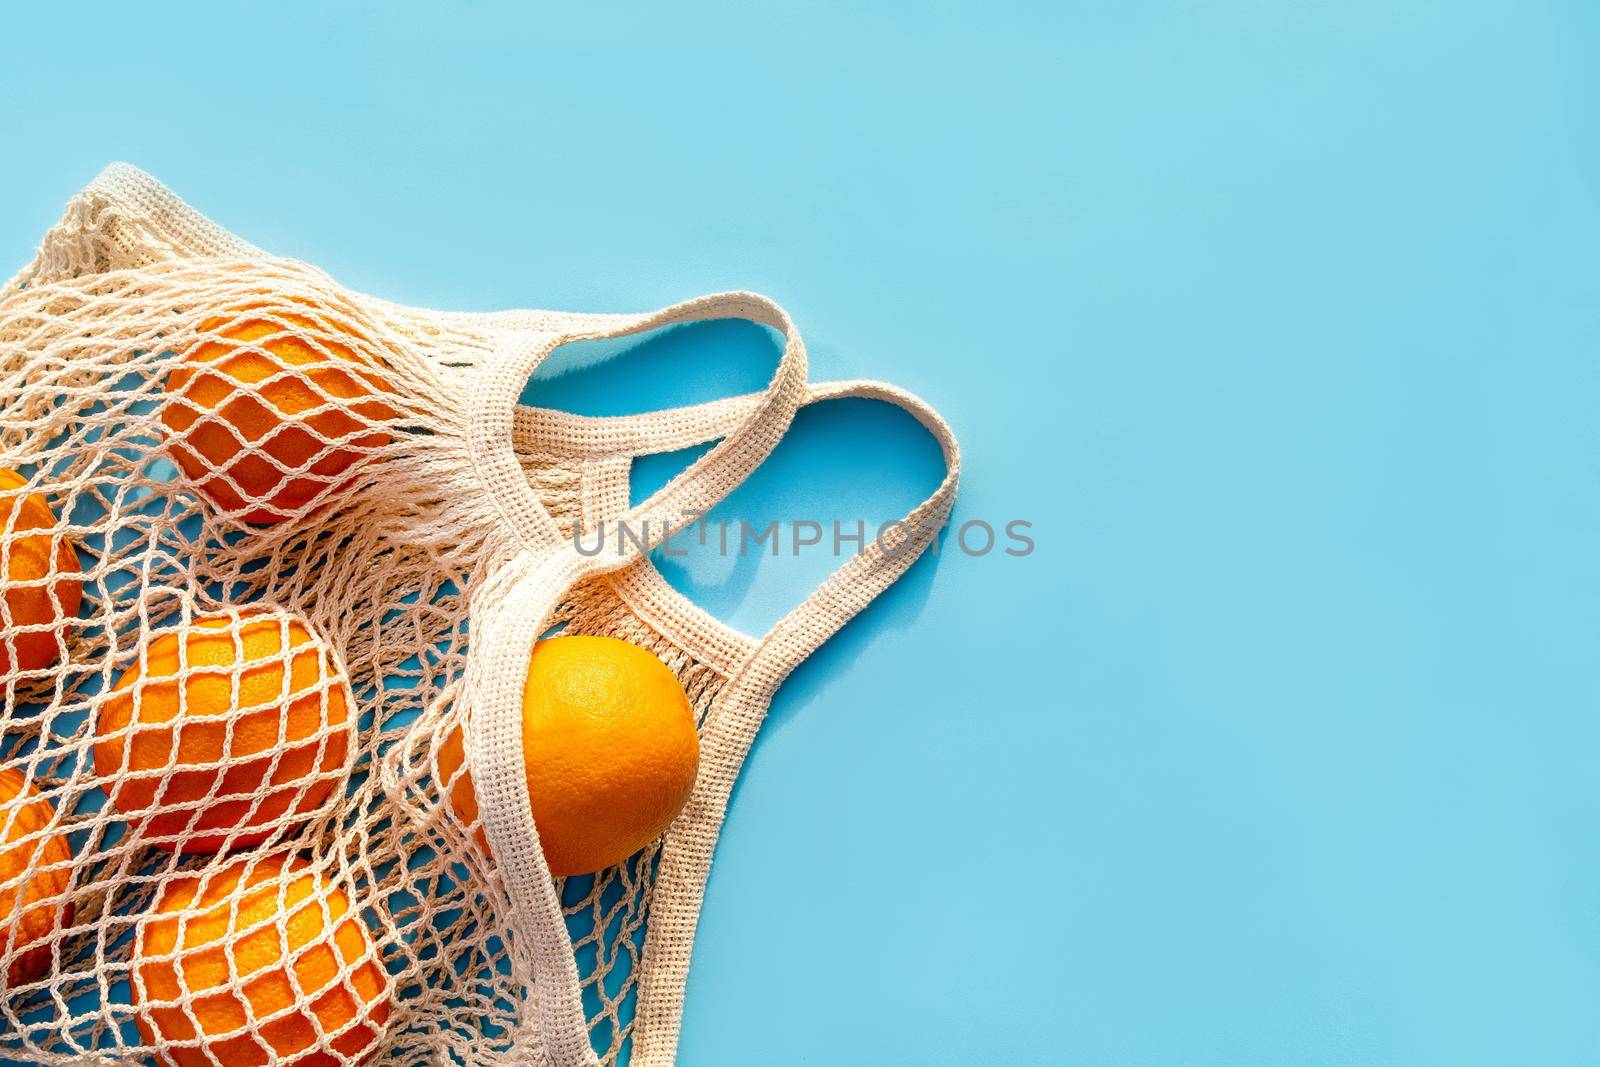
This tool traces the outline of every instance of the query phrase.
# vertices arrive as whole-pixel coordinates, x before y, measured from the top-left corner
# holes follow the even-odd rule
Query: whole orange
[[[0,552],[4,558],[3,596],[5,615],[0,624],[12,630],[0,643],[0,678],[15,670],[28,671],[43,669],[56,659],[70,628],[64,621],[75,618],[81,605],[82,587],[80,579],[64,576],[80,572],[76,552],[67,539],[52,536],[58,520],[43,495],[23,493],[28,481],[14,470],[0,468]]]
[[[6,983],[10,988],[35,980],[50,969],[52,958],[49,938],[72,921],[73,905],[67,895],[71,847],[63,834],[47,832],[54,815],[54,806],[15,769],[0,770],[0,823],[3,827],[3,841],[0,845],[0,958],[8,951],[17,951],[6,970]]]
[[[524,692],[522,741],[528,792],[540,842],[552,875],[588,874],[621,862],[663,833],[689,798],[698,765],[698,736],[690,702],[673,672],[649,651],[613,637],[563,636],[540,641],[534,648]],[[448,785],[452,807],[469,828],[477,823],[478,807],[469,771],[463,770],[464,741],[459,728],[445,738],[439,756],[440,780]]]
[[[304,816],[321,807],[338,783],[350,745],[348,684],[326,648],[304,621],[287,613],[257,609],[243,613],[207,615],[150,640],[141,658],[119,677],[98,715],[94,759],[96,772],[115,809],[139,827],[147,842],[188,854],[259,843],[282,821]]]
[[[217,872],[179,876],[166,884],[137,930],[133,953],[133,999],[136,1023],[146,1043],[167,1045],[158,1058],[172,1067],[258,1067],[275,1061],[301,1067],[338,1067],[362,1060],[381,1039],[390,1011],[390,984],[366,927],[351,912],[350,897],[302,861],[280,856],[253,861],[240,860]]]
[[[376,394],[384,391],[367,358],[357,351],[358,339],[325,308],[305,297],[260,300],[204,320],[197,331],[201,336],[183,352],[164,385],[168,396],[160,415],[172,441],[174,458],[192,483],[223,510],[253,524],[272,524],[347,483],[355,468],[392,439],[383,424],[396,417],[393,409]]]

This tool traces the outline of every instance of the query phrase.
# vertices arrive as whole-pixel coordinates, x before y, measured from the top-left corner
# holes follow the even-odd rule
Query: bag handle
[[[794,667],[903,574],[934,540],[953,506],[961,462],[956,438],[937,412],[909,392],[875,381],[844,381],[806,386],[796,407],[835,399],[864,397],[907,409],[940,443],[948,471],[938,488],[903,519],[898,532],[846,562],[761,639],[711,710],[702,728],[702,765],[691,798],[664,840],[641,971],[633,1062],[642,1065],[670,1065],[674,1058],[693,940],[714,849],[735,780],[777,688]],[[480,795],[486,832],[497,857],[517,853],[527,858],[522,868],[502,872],[519,914],[526,916],[540,974],[540,1027],[549,1053],[557,1063],[589,1063],[578,983],[542,853],[525,845],[538,840],[522,774],[516,716],[494,716],[494,727],[472,731],[474,767],[500,766],[492,813]],[[707,443],[737,430],[761,410],[766,394],[756,393],[658,413],[596,418],[522,406],[514,411],[515,444],[545,446],[592,459],[674,450]],[[482,634],[487,662],[479,677],[495,686],[494,693],[479,689],[474,722],[490,709],[519,707],[520,680],[531,648],[564,588],[583,568],[570,544],[551,548],[543,566],[524,574]],[[613,514],[627,507],[626,478],[610,484],[598,506]]]
[[[599,543],[605,541],[602,523],[627,511],[630,494],[629,469],[638,456],[687,449],[715,441],[754,410],[762,394],[752,393],[663,411],[623,416],[583,416],[552,409],[520,406],[515,413],[514,437],[517,449],[559,452],[577,460],[582,468],[581,499],[582,530],[600,530]],[[647,564],[620,572],[617,589],[635,611],[653,620],[673,619],[667,624],[680,644],[727,671],[735,670],[763,641],[727,625],[669,587],[654,566]],[[889,525],[898,528],[873,555],[916,557],[921,547],[903,545],[905,527],[932,522],[940,524],[948,510],[934,517],[944,491],[953,499],[955,469],[959,464],[953,436],[941,417],[913,394],[884,383],[863,380],[808,384],[802,406],[845,397],[875,399],[910,411],[942,444],[950,474],[945,485],[919,511]],[[629,540],[638,540],[638,531],[631,531]]]
[[[900,528],[897,536],[882,538],[840,568],[762,640],[763,645],[786,640],[780,630],[823,626],[827,631],[809,647],[802,645],[797,663],[898,578],[931,542],[951,510],[959,482],[960,448],[949,426],[937,412],[913,394],[888,383],[854,380],[809,384],[799,407],[844,398],[870,399],[898,406],[915,417],[940,443],[947,474],[934,493],[894,525]],[[547,449],[589,459],[657,454],[690,448],[717,440],[757,412],[764,394],[754,393],[643,415],[595,417],[520,405],[514,414],[514,447]],[[605,483],[602,497],[585,501],[602,513],[623,511],[628,487],[622,479]],[[855,603],[855,597],[840,597],[845,586],[868,595],[852,610],[836,618],[840,604]],[[649,500],[633,511],[646,510]]]
[[[762,393],[749,393],[686,406],[639,414],[616,416],[586,416],[550,408],[519,404],[514,414],[513,430],[517,448],[582,458],[622,455],[635,456],[671,452],[713,442],[750,415],[761,401]],[[810,401],[811,386],[800,406]]]
[[[485,583],[473,608],[474,637],[465,680],[468,745],[483,827],[519,928],[534,957],[539,1031],[544,1051],[554,1065],[594,1065],[570,939],[534,824],[521,755],[521,695],[532,651],[561,597],[584,576],[632,563],[693,516],[684,513],[711,507],[761,463],[781,438],[805,394],[806,359],[803,343],[788,316],[773,302],[747,292],[702,297],[646,315],[573,316],[556,332],[519,331],[493,351],[470,402],[467,441],[474,466],[502,519],[521,541],[516,554]],[[514,433],[516,401],[530,375],[555,347],[576,340],[620,337],[678,323],[729,317],[746,318],[781,331],[786,343],[770,384],[754,401],[739,408],[720,443],[661,490],[620,519],[648,532],[643,542],[586,556],[565,538],[524,475],[516,456]]]
[[[511,922],[533,956],[538,1044],[551,1067],[598,1067],[589,1039],[580,980],[560,902],[538,839],[523,765],[521,699],[532,648],[562,597],[578,576],[582,561],[569,547],[548,547],[525,568],[503,568],[479,590],[484,616],[480,625],[474,603],[474,636],[463,681],[463,701],[471,726],[465,731],[481,823],[503,889],[511,904]]]
[[[709,870],[733,785],[773,696],[785,678],[802,661],[899,578],[934,541],[952,510],[959,480],[960,454],[955,436],[937,412],[906,390],[878,382],[854,381],[813,385],[806,403],[849,397],[872,399],[899,406],[914,416],[940,442],[947,473],[938,488],[903,519],[897,536],[879,540],[845,563],[771,630],[710,711],[700,733],[704,757],[691,798],[664,840],[644,951],[632,1062],[641,1067],[664,1067],[674,1061],[692,947]]]
[[[862,551],[843,564],[768,633],[758,656],[768,656],[784,677],[875,598],[896,582],[937,538],[952,510],[959,485],[960,449],[953,432],[938,412],[912,393],[886,383],[867,381],[820,383],[806,403],[848,398],[867,399],[895,405],[911,414],[939,443],[947,472],[935,491]]]
[[[543,548],[562,542],[561,530],[523,474],[516,456],[517,400],[531,374],[555,348],[574,341],[623,337],[674,324],[725,318],[742,318],[780,331],[785,345],[767,389],[717,411],[719,443],[649,498],[616,518],[641,532],[642,545],[609,545],[587,559],[586,572],[608,571],[632,562],[714,505],[760,465],[782,437],[805,396],[806,356],[803,341],[787,314],[768,298],[744,291],[699,297],[647,315],[585,315],[556,333],[521,331],[497,348],[485,366],[473,397],[468,436],[473,463],[505,522],[529,548]],[[671,438],[696,430],[672,424],[677,414],[668,410],[614,428],[600,419],[589,444],[616,451],[652,432]]]

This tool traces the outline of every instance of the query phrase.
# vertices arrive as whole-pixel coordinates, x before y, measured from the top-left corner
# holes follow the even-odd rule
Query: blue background
[[[717,857],[691,979],[680,1060],[685,1064],[1592,1064],[1600,1061],[1600,858],[1595,847],[1600,636],[1597,349],[1600,344],[1600,9],[1576,3],[939,3],[922,7],[615,5],[592,15],[488,5],[27,7],[9,9],[0,38],[0,261],[20,265],[70,194],[112,158],[141,164],[237,233],[391,299],[448,308],[643,309],[719,288],[757,288],[784,303],[808,336],[816,377],[880,376],[920,392],[955,424],[968,458],[958,520],[1032,521],[1034,554],[928,561],[792,678],[748,762]],[[724,513],[745,518],[880,518],[906,509],[938,482],[937,457],[910,421],[858,403],[815,411]],[[759,331],[714,325],[681,333],[601,368],[534,384],[530,398],[593,413],[637,410],[755,387],[773,355]],[[669,564],[671,579],[747,630],[768,624],[824,573],[819,556],[735,562],[703,554]],[[640,484],[658,482],[681,456],[641,465]]]

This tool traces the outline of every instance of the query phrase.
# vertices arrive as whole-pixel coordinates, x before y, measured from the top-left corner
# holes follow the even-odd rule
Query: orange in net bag
[[[46,936],[51,965],[39,979],[0,991],[0,1054],[43,1063],[121,1062],[170,1054],[178,1048],[133,989],[139,922],[179,879],[219,875],[243,859],[291,854],[325,891],[344,894],[388,981],[387,1014],[358,1051],[324,1028],[303,1051],[342,1064],[671,1062],[701,895],[730,789],[773,692],[791,669],[930,545],[954,498],[956,443],[938,416],[908,394],[872,382],[806,386],[804,345],[782,309],[751,293],[716,294],[639,316],[527,311],[467,315],[404,307],[347,290],[311,266],[269,256],[210,223],[144,174],[117,166],[75,198],[32,262],[0,292],[0,456],[59,517],[51,542],[73,544],[81,610],[44,625],[59,653],[48,668],[6,679],[0,767],[29,775],[52,806],[46,831],[66,837],[74,854],[65,874],[75,913]],[[645,553],[726,495],[772,451],[801,403],[861,395],[908,407],[942,442],[950,470],[943,486],[884,544],[871,546],[765,637],[740,634],[671,589]],[[158,840],[193,830],[206,801],[179,800],[182,825],[151,835],[140,803],[123,812],[124,761],[94,759],[123,677],[143,678],[160,636],[263,604],[304,624],[349,686],[316,683],[318,736],[347,731],[347,764],[262,780],[246,799],[264,819],[224,820],[220,853],[190,852]],[[699,761],[686,807],[663,835],[595,874],[552,877],[536,833],[524,756],[522,700],[535,641],[552,628],[622,640],[650,652],[678,678],[698,733]],[[528,376],[559,345],[726,317],[749,319],[779,334],[782,348],[768,388],[752,395],[638,416],[589,419],[517,405]],[[657,494],[630,508],[626,477],[636,455],[713,446]],[[279,730],[250,754],[282,767],[296,761],[294,670],[279,671]],[[572,536],[603,521],[625,521],[648,536],[588,555]],[[209,751],[196,762],[209,800],[233,791]],[[469,779],[479,818],[455,810],[450,791]],[[183,996],[249,996],[239,977]],[[441,746],[459,735],[462,764],[440,772]],[[289,910],[263,919],[286,944]],[[190,673],[181,653],[172,691],[187,694]],[[341,727],[329,696],[339,691],[351,705]],[[240,653],[233,687],[259,658]],[[199,1041],[183,1047],[222,1063]]]
[[[541,640],[532,651],[521,697],[523,770],[542,849],[552,875],[587,875],[624,861],[660,836],[681,810],[695,782],[699,754],[694,711],[675,674],[658,659],[637,645],[613,637],[569,635]],[[466,825],[478,824],[476,793],[465,761],[463,732],[451,730],[439,752],[439,777],[450,784],[449,798],[456,815]]]
[[[70,633],[70,620],[76,616],[81,605],[82,583],[72,576],[79,566],[71,541],[54,535],[58,519],[43,496],[28,491],[28,480],[14,470],[0,468],[0,520],[5,551],[4,590],[0,597],[0,609],[6,629],[6,640],[0,644],[0,675],[37,671],[49,666],[61,653],[63,639]]]
[[[174,458],[195,487],[225,510],[240,513],[247,523],[277,522],[340,485],[339,481],[390,439],[384,425],[396,415],[379,397],[384,385],[363,373],[364,357],[340,340],[340,329],[309,300],[298,300],[285,307],[266,300],[250,301],[199,324],[198,336],[168,375],[162,422],[172,437]]]
[[[190,854],[261,843],[278,828],[321,807],[348,774],[351,696],[338,659],[302,621],[285,613],[255,609],[203,616],[155,636],[117,680],[96,719],[95,773],[110,785],[108,800],[147,843]]]
[[[362,1059],[378,1040],[389,1014],[389,984],[365,927],[352,915],[348,896],[291,856],[244,859],[220,870],[174,878],[165,884],[136,932],[132,994],[139,1008],[138,1029],[146,1042],[160,1048],[159,1059],[179,1067],[203,1067],[220,1061],[234,1067],[258,1067],[275,1062],[291,1062],[307,1067],[330,1067]]]
[[[0,957],[8,961],[4,966],[6,985],[13,987],[33,982],[51,969],[52,943],[58,931],[72,921],[73,905],[67,891],[67,868],[73,856],[66,838],[52,830],[54,807],[17,769],[0,770],[0,924]]]

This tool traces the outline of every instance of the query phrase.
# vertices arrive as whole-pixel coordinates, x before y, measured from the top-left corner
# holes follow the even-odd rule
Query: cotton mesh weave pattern
[[[671,1062],[694,922],[727,794],[772,692],[792,666],[910,564],[950,509],[958,460],[944,424],[899,391],[863,383],[805,392],[797,337],[766,394],[634,419],[591,420],[505,407],[502,426],[469,401],[493,374],[517,380],[516,351],[691,319],[743,313],[787,330],[787,320],[756,298],[734,293],[652,317],[520,312],[475,317],[407,309],[345,290],[313,267],[268,256],[207,222],[138,172],[116,167],[72,202],[34,260],[0,294],[0,465],[18,469],[58,516],[51,545],[70,544],[84,592],[81,610],[48,626],[59,651],[48,667],[7,676],[0,728],[0,772],[17,771],[52,801],[54,819],[24,844],[63,833],[74,858],[43,870],[64,872],[74,917],[48,937],[48,972],[0,995],[0,1054],[45,1063],[123,1062],[155,1053],[136,1027],[130,964],[141,917],[179,871],[214,875],[241,856],[268,858],[290,850],[351,902],[389,979],[392,1007],[370,1061],[384,1064],[547,1062]],[[555,883],[556,912],[529,906],[524,892],[457,821],[435,777],[439,744],[455,724],[474,728],[485,695],[516,666],[470,645],[468,635],[518,601],[510,594],[558,556],[577,580],[550,585],[540,627],[620,637],[654,651],[681,679],[702,729],[702,775],[690,807],[666,837],[614,869]],[[723,627],[668,590],[637,552],[591,563],[569,558],[571,526],[627,511],[626,467],[633,454],[725,439],[716,457],[678,484],[674,500],[713,503],[776,444],[797,404],[833,395],[870,395],[913,408],[945,446],[952,474],[912,523],[896,555],[865,556],[760,642]],[[265,605],[308,625],[326,669],[354,705],[347,724],[324,723],[309,744],[349,737],[338,786],[325,803],[271,820],[266,842],[223,855],[183,856],[147,842],[103,796],[117,784],[94,770],[95,727],[123,671],[140,664],[152,638],[201,618]],[[309,352],[306,363],[274,368],[235,398],[258,404],[262,389],[280,387],[297,398],[291,428],[180,454],[166,384],[199,351],[270,364],[285,337]],[[500,491],[481,444],[498,433],[524,498]],[[214,400],[187,408],[191,424],[234,433]],[[313,1049],[329,1063],[354,1062],[337,1033],[318,1031]],[[364,958],[344,953],[334,983],[353,996]],[[314,1020],[322,988],[296,989],[290,1010]],[[288,495],[250,499],[250,479],[295,487]],[[516,855],[544,870],[530,824]],[[340,918],[324,909],[319,937],[331,938]],[[507,772],[489,766],[480,780],[503,787]],[[9,553],[25,533],[7,528],[0,549]],[[273,667],[243,655],[236,674]],[[176,1043],[167,1054],[219,1058]],[[0,640],[25,631],[5,617]],[[551,942],[569,963],[552,968]]]

